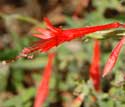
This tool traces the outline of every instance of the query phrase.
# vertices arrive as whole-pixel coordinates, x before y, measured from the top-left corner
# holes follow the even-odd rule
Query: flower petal
[[[54,37],[54,35],[51,31],[44,29],[40,28],[36,28],[36,31],[38,31],[38,35],[37,33],[33,34],[33,36],[43,39],[49,39],[53,37]]]
[[[44,19],[45,23],[46,21],[47,28],[54,32],[57,32],[55,27],[54,27],[50,21],[46,16]]]

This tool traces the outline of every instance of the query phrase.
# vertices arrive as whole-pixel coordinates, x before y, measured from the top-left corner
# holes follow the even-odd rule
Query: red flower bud
[[[100,64],[100,45],[98,40],[96,40],[94,46],[94,52],[91,65],[90,68],[90,77],[92,80],[95,90],[98,91],[100,90],[100,66],[99,68]]]
[[[54,58],[54,54],[49,54],[48,64],[47,64],[43,73],[43,76],[39,86],[38,87],[38,88],[35,99],[34,106],[35,107],[41,107],[47,98],[49,91],[49,83],[52,70],[52,62]]]
[[[111,72],[111,71],[113,68],[117,60],[119,54],[122,47],[125,42],[125,37],[123,37],[116,46],[111,53],[108,59],[104,68],[103,75],[102,74],[103,78],[105,76],[110,72]]]

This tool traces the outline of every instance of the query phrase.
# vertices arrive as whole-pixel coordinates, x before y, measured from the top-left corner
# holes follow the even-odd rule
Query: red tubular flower
[[[99,68],[100,64],[100,45],[98,40],[96,40],[94,46],[94,52],[91,65],[90,68],[90,74],[89,74],[91,79],[92,79],[94,86],[95,90],[98,91],[100,90],[100,66]]]
[[[44,18],[45,21],[48,29],[38,28],[35,30],[38,31],[38,34],[34,34],[32,35],[41,39],[41,40],[37,42],[36,43],[35,45],[29,48],[24,48],[24,49],[21,54],[20,56],[25,56],[31,53],[32,52],[39,50],[39,51],[44,52],[48,51],[50,49],[63,43],[64,42],[72,40],[76,38],[83,37],[85,36],[85,34],[93,33],[94,32],[108,29],[122,27],[120,26],[124,27],[123,26],[125,27],[125,25],[123,25],[119,23],[118,22],[104,25],[97,26],[93,26],[82,28],[78,28],[63,30],[64,29],[54,27],[49,20],[50,19]]]
[[[49,83],[52,70],[52,62],[54,58],[54,54],[49,54],[48,59],[48,64],[47,64],[43,73],[43,77],[41,81],[39,87],[38,85],[38,90],[37,91],[35,100],[34,105],[34,107],[41,107],[45,101],[48,95],[49,89]]]
[[[111,53],[109,57],[107,62],[106,63],[105,68],[104,66],[103,76],[102,74],[103,78],[105,76],[110,72],[111,72],[111,71],[113,68],[118,58],[118,56],[122,47],[125,42],[125,37],[123,37],[116,46]]]

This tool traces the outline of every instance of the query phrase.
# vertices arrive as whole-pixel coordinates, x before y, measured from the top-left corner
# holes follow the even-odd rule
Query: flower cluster
[[[39,32],[32,35],[34,36],[41,39],[41,40],[36,42],[36,44],[31,47],[27,48],[24,48],[20,55],[22,56],[26,56],[31,53],[35,51],[45,52],[56,46],[57,46],[65,42],[70,41],[76,38],[84,37],[87,34],[92,33],[98,31],[115,28],[124,27],[125,29],[125,25],[123,24],[117,23],[119,22],[114,23],[97,26],[93,26],[81,28],[68,29],[64,30],[63,29],[59,27],[59,28],[54,27],[49,20],[50,19],[44,18],[45,21],[47,26],[47,29],[40,28],[36,28],[36,31]],[[54,57],[54,55],[49,55],[49,60],[47,65],[44,71],[43,78],[39,87],[38,88],[37,95],[36,95],[34,107],[41,107],[39,106],[44,104],[43,103],[47,97],[49,88],[49,82],[52,69],[52,61]],[[100,76],[101,78],[100,69],[100,44],[99,46],[100,42],[97,40],[95,40],[94,48],[94,52],[91,65],[89,74],[91,79],[93,82],[95,90],[98,91],[100,90]],[[125,42],[125,37],[123,37],[116,46],[111,53],[105,66],[104,69],[102,76],[104,77],[105,76],[111,71],[115,64],[117,60],[119,54],[122,47]]]

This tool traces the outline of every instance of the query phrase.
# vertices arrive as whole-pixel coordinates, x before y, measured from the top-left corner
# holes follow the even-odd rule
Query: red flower
[[[25,56],[30,53],[38,50],[42,52],[45,52],[52,48],[61,44],[64,42],[72,40],[76,38],[83,37],[87,34],[92,33],[98,31],[114,28],[117,28],[121,26],[125,26],[121,24],[116,22],[117,23],[113,23],[104,25],[97,26],[93,26],[82,28],[78,28],[63,30],[64,29],[54,27],[49,20],[50,19],[44,18],[45,21],[48,29],[38,28],[35,30],[38,31],[38,34],[34,34],[32,35],[41,39],[41,40],[37,42],[36,43],[35,45],[29,48],[24,48],[24,49],[21,54],[20,56]]]
[[[90,78],[92,79],[94,86],[95,90],[98,91],[99,91],[100,87],[100,66],[99,68],[100,64],[100,45],[98,40],[96,40],[94,46],[94,52],[91,65],[90,68]]]
[[[34,107],[41,107],[45,101],[48,95],[49,89],[49,83],[52,70],[52,62],[54,58],[54,54],[49,54],[48,64],[47,64],[43,73],[43,77],[41,81],[39,87],[38,85],[38,90],[37,91],[35,100],[34,105]]]
[[[107,62],[106,63],[105,68],[104,66],[103,77],[106,76],[110,71],[111,73],[111,71],[113,68],[117,60],[119,54],[122,47],[125,42],[125,37],[123,37],[116,46],[111,53],[109,57]]]

